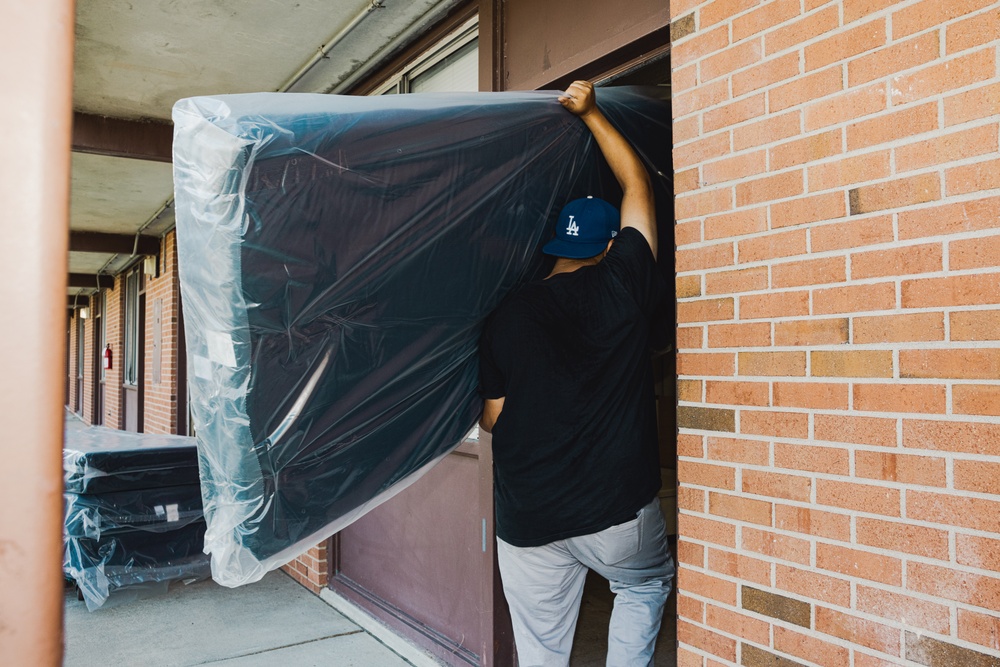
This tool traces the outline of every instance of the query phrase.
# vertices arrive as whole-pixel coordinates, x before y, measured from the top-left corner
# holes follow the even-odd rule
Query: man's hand
[[[653,193],[647,172],[632,147],[604,116],[596,105],[596,98],[593,85],[586,81],[575,81],[558,100],[568,110],[579,117],[591,131],[623,191],[621,210],[621,227],[635,227],[645,238],[654,256],[657,256],[658,242]]]
[[[574,81],[558,100],[563,106],[572,113],[582,118],[594,111],[596,107],[596,98],[593,85],[587,81]]]

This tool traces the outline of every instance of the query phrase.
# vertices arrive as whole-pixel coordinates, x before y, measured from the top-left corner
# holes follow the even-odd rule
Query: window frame
[[[126,273],[124,280],[123,301],[124,318],[122,318],[124,339],[122,362],[122,375],[123,385],[127,387],[137,387],[142,379],[138,377],[139,367],[139,355],[143,352],[139,349],[140,335],[139,327],[144,325],[139,320],[140,300],[143,287],[143,273],[140,266],[136,266]]]
[[[479,27],[478,16],[469,19],[409,64],[397,71],[380,84],[372,89],[369,95],[374,96],[386,94],[410,94],[410,82],[435,66],[449,56],[471,43],[476,41],[478,50]]]

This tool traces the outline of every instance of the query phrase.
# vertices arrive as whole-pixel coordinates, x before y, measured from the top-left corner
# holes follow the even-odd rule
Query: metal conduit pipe
[[[281,86],[277,90],[277,92],[286,92],[315,66],[319,61],[327,56],[332,49],[348,35],[375,10],[384,8],[384,0],[371,0],[368,6],[351,20],[348,24],[317,50],[316,54]]]

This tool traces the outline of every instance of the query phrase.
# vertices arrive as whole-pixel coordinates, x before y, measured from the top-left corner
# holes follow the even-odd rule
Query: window
[[[138,375],[140,347],[139,315],[140,299],[140,291],[142,287],[142,273],[138,267],[127,274],[124,294],[125,302],[124,306],[125,314],[124,320],[125,328],[125,334],[123,362],[124,376],[124,384],[134,386],[138,384]]]
[[[478,92],[478,24],[476,18],[471,20],[384,83],[373,92],[377,95],[426,92]]]

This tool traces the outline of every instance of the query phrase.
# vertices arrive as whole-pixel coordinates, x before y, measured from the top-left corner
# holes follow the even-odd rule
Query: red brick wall
[[[328,569],[327,565],[328,551],[328,542],[324,541],[323,543],[314,547],[294,561],[289,563],[281,568],[300,584],[317,594],[328,585]]]
[[[144,433],[177,433],[178,365],[179,297],[179,283],[177,277],[176,232],[169,232],[161,242],[161,251],[157,260],[159,264],[157,276],[146,276],[145,287],[146,291],[144,349],[144,402],[143,409]],[[160,306],[161,344],[158,379],[154,364],[155,324],[154,320],[157,302]]]
[[[1000,193],[1000,80],[997,61],[1000,4],[994,0],[671,0],[678,311],[680,568],[679,572],[679,665],[1000,665]]]

